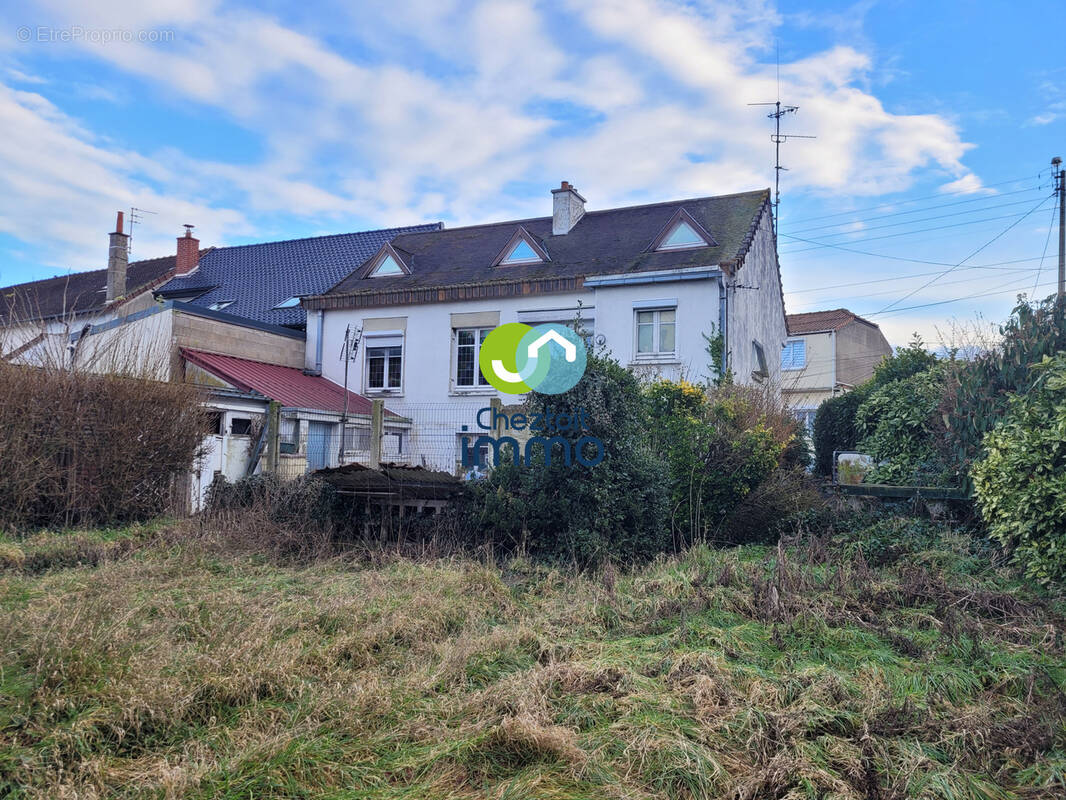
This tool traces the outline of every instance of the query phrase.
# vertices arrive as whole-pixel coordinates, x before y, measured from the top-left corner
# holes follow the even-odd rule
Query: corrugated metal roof
[[[271,324],[302,328],[305,323],[305,312],[301,305],[276,307],[291,298],[322,293],[347,276],[397,235],[440,229],[441,223],[427,224],[256,244],[215,248],[201,257],[196,272],[169,280],[158,292],[166,297],[193,297],[186,302],[206,308],[216,303],[228,302],[225,311],[230,314]]]
[[[235,357],[182,348],[181,353],[186,360],[244,391],[254,391],[279,403],[284,407],[313,409],[344,414],[344,388],[322,377],[307,375],[299,369],[281,366]],[[372,401],[361,395],[348,390],[348,413],[352,415],[370,415]]]
[[[796,335],[839,330],[854,321],[858,321],[876,328],[877,325],[845,309],[836,309],[832,310],[794,314],[787,315],[786,319],[789,335]]]

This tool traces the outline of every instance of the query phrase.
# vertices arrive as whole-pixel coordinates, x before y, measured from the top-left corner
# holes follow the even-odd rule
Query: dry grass
[[[373,566],[339,559],[288,567],[248,554],[229,555],[144,531],[106,537],[106,554],[79,567],[42,554],[61,551],[62,534],[0,546],[0,794],[31,797],[644,798],[1059,798],[1066,794],[1066,664],[1059,604],[1027,593],[990,568],[977,568],[961,540],[946,536],[933,547],[876,569],[836,541],[812,539],[783,548],[698,549],[635,571],[578,575],[516,561],[501,568],[460,559],[425,562],[380,558]]]

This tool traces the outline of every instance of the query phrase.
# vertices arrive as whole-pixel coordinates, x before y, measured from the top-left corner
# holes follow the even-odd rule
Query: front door
[[[308,463],[308,472],[328,467],[332,463],[333,449],[332,444],[334,437],[334,427],[332,423],[309,421],[308,426],[308,437],[306,450]]]

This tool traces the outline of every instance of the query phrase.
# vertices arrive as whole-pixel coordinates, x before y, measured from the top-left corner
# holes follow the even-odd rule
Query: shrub
[[[858,448],[873,457],[876,465],[866,476],[866,482],[899,485],[948,485],[952,483],[952,474],[937,452],[936,444],[942,429],[939,413],[946,367],[938,363],[922,372],[890,382],[873,390],[857,409],[855,426],[864,434]]]
[[[608,558],[626,561],[645,559],[670,548],[665,499],[668,495],[665,469],[652,450],[645,402],[638,379],[614,360],[590,353],[585,376],[575,387],[560,395],[530,394],[526,402],[528,413],[543,413],[550,409],[585,409],[589,414],[590,430],[559,433],[572,444],[588,433],[601,439],[605,448],[604,460],[592,468],[575,462],[569,466],[556,456],[549,465],[538,452],[531,467],[512,465],[501,453],[501,464],[484,480],[473,485],[470,536],[489,535],[506,550],[522,549],[541,557],[569,559],[582,565]]]
[[[815,451],[815,473],[829,477],[832,473],[834,452],[861,449],[860,442],[869,433],[857,420],[859,408],[878,389],[898,381],[907,379],[938,364],[938,359],[926,350],[920,337],[916,333],[908,346],[897,350],[894,355],[885,359],[876,367],[870,380],[849,392],[826,400],[820,405],[815,417],[813,440]]]
[[[658,380],[649,385],[647,393],[656,449],[669,466],[671,522],[677,546],[711,538],[747,541],[772,535],[773,508],[785,516],[791,491],[764,491],[756,498],[751,495],[786,464],[797,467],[804,454],[793,445],[800,440],[799,423],[764,390],[725,384],[709,391],[685,381]],[[750,524],[740,524],[732,518],[749,497]],[[787,482],[774,484],[783,489]]]
[[[855,424],[856,411],[867,395],[865,387],[859,387],[852,391],[823,401],[816,412],[813,429],[813,441],[815,452],[814,473],[827,477],[832,475],[833,455],[834,451],[844,451],[855,450],[862,435]]]
[[[203,415],[197,390],[188,385],[112,375],[96,375],[49,367],[26,367],[0,361],[0,429],[6,466],[0,473],[0,524],[16,528],[105,524],[142,520],[158,516],[175,504],[202,440]]]
[[[989,527],[990,536],[1011,552],[1016,563],[1031,577],[1043,583],[1066,578],[1066,352],[1052,358],[1045,357],[1033,370],[1035,382],[1028,393],[1010,398],[1004,419],[984,438],[985,455],[975,463],[972,473],[979,510]]]
[[[987,435],[1006,414],[1010,397],[1027,392],[1037,374],[1030,369],[1033,364],[1066,349],[1066,301],[1051,297],[1034,306],[1022,302],[1015,308],[1010,319],[1000,329],[1002,338],[998,346],[981,354],[971,362],[961,364],[957,376],[951,376],[943,407],[948,429],[949,456],[964,474],[980,455],[982,443]]]

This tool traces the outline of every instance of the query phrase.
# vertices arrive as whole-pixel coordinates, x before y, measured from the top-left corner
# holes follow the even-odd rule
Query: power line
[[[1039,266],[1034,284],[1034,291],[1039,280],[1042,269],[1044,258],[1046,254],[1054,227],[1055,219],[1058,208],[1058,195],[1056,192],[1055,199],[1055,204],[1053,205],[1052,216]]]
[[[921,208],[891,213],[827,224],[799,230],[794,232],[802,233],[847,225],[862,222],[875,221],[940,209],[989,200],[988,195],[964,200],[927,206]],[[994,197],[999,198],[1030,192],[1039,191],[1041,187],[1035,186],[998,194]],[[973,211],[957,212],[959,213],[975,213],[980,210],[987,209],[977,209]]]
[[[978,213],[1030,203],[1032,199],[1024,199],[961,211],[956,211],[950,213],[866,227],[857,230],[833,232],[817,234],[821,237],[832,237],[845,236],[888,228],[921,223],[931,221]],[[855,220],[839,224],[844,225],[861,224],[863,220]],[[886,216],[872,218],[873,220],[886,218],[897,215],[884,215]],[[921,211],[932,210],[934,209],[921,209]],[[826,227],[837,227],[835,226],[822,226]]]
[[[852,240],[848,243],[860,243],[895,238],[960,227],[1013,218],[1015,214],[1008,214],[987,218],[926,228],[883,235]],[[811,247],[806,247],[788,251],[782,254],[796,254],[817,248]],[[826,243],[818,242],[820,246]],[[1045,202],[1046,198],[1041,202]]]
[[[798,224],[852,214],[860,214],[885,208],[896,207],[901,205],[949,196],[957,196],[972,193],[964,191],[956,192],[942,192],[937,194],[882,204],[862,209],[854,209],[850,211],[838,212],[830,214],[794,220],[792,224]],[[1039,179],[1040,173],[1036,175],[1029,175],[992,184],[986,184],[983,188],[993,188],[1006,185],[1024,180],[1030,180],[1035,177]]]
[[[890,304],[879,313],[887,312],[899,303],[928,287],[988,247],[1015,227],[1046,203],[1049,197],[1045,197],[1036,205],[1009,225],[999,233],[976,249],[956,264],[950,267],[939,275]]]
[[[867,317],[876,316],[887,314],[894,314],[919,309],[958,302],[965,300],[997,295],[1009,292],[1014,292],[1025,289],[1025,285],[1020,285],[998,290],[973,294],[947,300],[932,302],[908,307],[885,309],[881,311],[869,313],[862,315]],[[1057,281],[1050,281],[1033,287],[1033,292],[1039,286],[1050,286],[1057,285]]]
[[[898,281],[938,274],[934,271],[915,273],[887,278],[820,286],[787,292],[790,295],[795,295],[828,290],[881,283]],[[962,268],[962,270],[974,270],[985,269],[1008,272],[1015,270],[1004,267],[1008,265],[1042,260],[1040,256],[1022,259],[1018,259],[981,265],[974,265]],[[950,262],[927,262],[931,263],[937,263],[941,266],[951,266]]]

